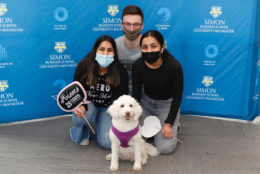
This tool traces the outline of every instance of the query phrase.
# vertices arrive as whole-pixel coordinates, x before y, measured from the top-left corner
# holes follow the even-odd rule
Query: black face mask
[[[161,55],[161,52],[159,51],[155,51],[157,52],[142,52],[142,56],[145,61],[151,64],[157,61]]]

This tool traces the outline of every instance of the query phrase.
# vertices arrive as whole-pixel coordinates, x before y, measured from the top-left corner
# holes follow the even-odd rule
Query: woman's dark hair
[[[143,39],[150,36],[156,39],[159,43],[161,47],[162,48],[165,44],[165,42],[163,36],[159,31],[154,30],[150,30],[146,32],[142,35],[142,36],[140,40],[140,46],[142,45]],[[166,55],[167,56],[171,55],[165,48],[164,50],[162,56],[163,59]]]
[[[94,44],[92,50],[85,58],[85,64],[86,72],[83,76],[81,80],[82,81],[86,81],[87,84],[90,85],[96,86],[97,85],[98,77],[98,68],[99,66],[95,59],[97,50],[101,43],[101,42],[106,41],[110,42],[112,45],[114,52],[114,61],[109,65],[107,74],[106,83],[108,85],[110,85],[116,87],[120,84],[120,77],[119,62],[116,44],[114,39],[110,36],[106,35],[102,35],[104,36],[99,37]]]
[[[129,5],[127,6],[123,9],[122,15],[122,19],[123,21],[123,17],[126,15],[139,15],[141,18],[143,23],[143,20],[144,16],[142,11],[141,8],[137,7],[139,6],[131,5]]]

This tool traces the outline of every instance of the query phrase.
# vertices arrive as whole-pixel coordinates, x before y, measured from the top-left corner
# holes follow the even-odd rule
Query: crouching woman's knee
[[[155,144],[157,148],[160,153],[160,154],[164,154],[165,155],[170,154],[174,152],[177,146],[177,140],[173,139],[175,140],[166,142],[164,141],[156,143]]]
[[[111,142],[109,141],[98,141],[99,146],[107,150],[110,150],[111,148]]]
[[[102,136],[98,135],[97,137],[97,141],[100,147],[101,147],[108,150],[111,149],[111,142],[109,136],[103,136],[105,135]]]
[[[74,114],[73,113],[72,120],[75,128],[76,127],[80,127],[86,124],[86,121],[82,118],[78,117]]]

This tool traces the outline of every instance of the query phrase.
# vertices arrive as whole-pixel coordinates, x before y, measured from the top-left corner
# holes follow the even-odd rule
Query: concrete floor
[[[260,125],[208,118],[208,117],[183,116],[181,118],[181,129],[179,137],[184,143],[178,145],[177,149],[172,155],[162,155],[149,159],[148,164],[144,166],[140,173],[149,174],[246,174],[260,174]],[[61,117],[57,119],[10,125],[4,125],[0,126],[0,174],[93,174],[112,173],[109,169],[110,162],[105,160],[105,155],[111,152],[107,150],[101,149],[94,140],[87,146],[79,146],[71,142],[69,135],[69,128],[72,126],[71,117]],[[124,161],[120,161],[120,168],[118,172],[113,172],[118,174],[137,173],[132,170],[133,162]]]

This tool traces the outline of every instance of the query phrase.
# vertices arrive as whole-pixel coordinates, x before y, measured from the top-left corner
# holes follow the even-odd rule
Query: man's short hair
[[[122,20],[124,16],[127,15],[139,15],[141,18],[143,23],[143,16],[144,18],[143,13],[143,12],[138,6],[132,5],[128,5],[130,6],[126,6],[123,10],[122,16]]]

